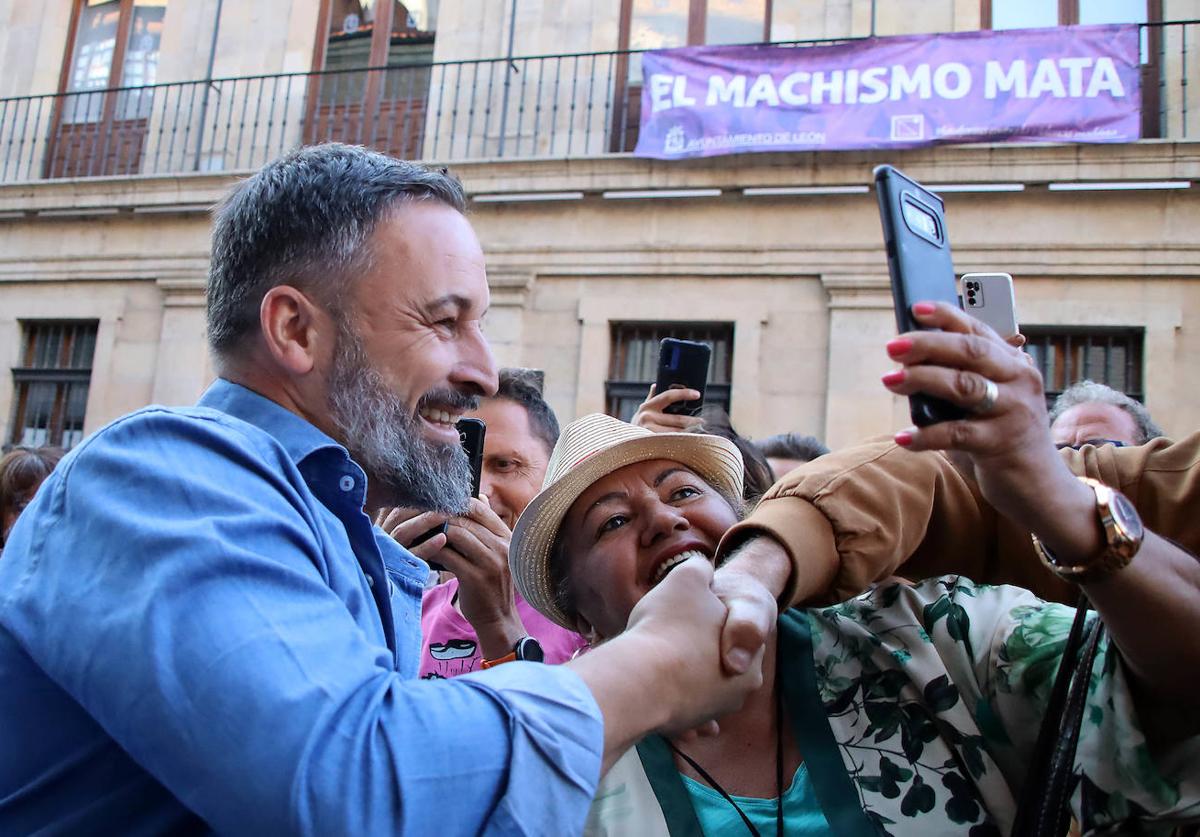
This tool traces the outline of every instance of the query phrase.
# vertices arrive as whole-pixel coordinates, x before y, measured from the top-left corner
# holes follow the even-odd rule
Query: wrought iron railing
[[[0,183],[79,177],[147,175],[249,170],[297,145],[333,140],[364,144],[404,158],[443,161],[591,156],[632,151],[636,143],[641,87],[629,78],[638,71],[639,51],[623,51],[448,62],[367,69],[248,76],[0,99]],[[1187,140],[1200,136],[1196,115],[1200,102],[1188,83],[1200,69],[1196,46],[1200,21],[1183,21],[1142,26],[1144,136]],[[797,49],[835,41],[791,42]]]

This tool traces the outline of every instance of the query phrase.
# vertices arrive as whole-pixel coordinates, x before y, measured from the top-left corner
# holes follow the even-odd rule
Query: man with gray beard
[[[601,770],[647,732],[687,730],[732,709],[761,682],[762,641],[776,602],[737,557],[716,576],[705,562],[685,562],[644,598],[624,635],[562,667],[515,661],[481,673],[434,683],[418,681],[419,619],[427,566],[372,525],[364,510],[399,504],[460,514],[470,487],[454,421],[496,390],[497,369],[481,328],[489,297],[481,247],[467,219],[462,186],[450,176],[355,147],[328,145],[294,151],[237,185],[216,213],[208,291],[208,337],[219,377],[193,408],[147,408],[119,419],[82,442],[63,460],[9,534],[0,577],[0,833],[578,834]]]

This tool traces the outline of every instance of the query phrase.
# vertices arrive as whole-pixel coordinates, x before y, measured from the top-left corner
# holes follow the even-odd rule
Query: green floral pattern
[[[889,583],[836,606],[808,611],[817,687],[846,770],[870,819],[881,834],[939,834],[999,835],[1010,833],[1018,794],[1074,613],[1071,608],[1043,602],[1018,588],[977,585],[961,577],[944,577],[917,584]],[[1200,741],[1180,742],[1155,763],[1142,736],[1120,663],[1105,638],[1094,670],[1076,762],[1078,786],[1072,803],[1086,833],[1121,830],[1200,817]]]

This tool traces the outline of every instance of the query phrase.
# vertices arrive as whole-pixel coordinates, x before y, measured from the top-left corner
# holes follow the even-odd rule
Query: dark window
[[[1139,401],[1144,400],[1142,358],[1144,332],[1141,328],[1120,327],[1098,328],[1035,326],[1022,326],[1022,332],[1028,340],[1026,348],[1043,376],[1048,406],[1067,386],[1085,379],[1097,381],[1122,392]]]
[[[82,439],[84,422],[97,330],[96,321],[23,321],[22,326],[22,344],[18,366],[12,369],[14,388],[14,406],[9,443],[30,446],[53,444],[68,449]]]
[[[669,337],[707,343],[712,349],[705,403],[719,405],[729,412],[733,345],[733,323],[674,322],[670,323],[613,323],[611,330],[611,349],[609,375],[606,385],[607,414],[628,421],[645,398],[656,377],[660,340]]]

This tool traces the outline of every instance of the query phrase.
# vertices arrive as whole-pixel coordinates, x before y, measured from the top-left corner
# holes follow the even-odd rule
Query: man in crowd
[[[1059,395],[1049,413],[1052,439],[1059,445],[1076,446],[1089,442],[1117,442],[1127,445],[1141,445],[1164,434],[1151,417],[1145,406],[1126,395],[1103,384],[1085,380],[1070,386]]]
[[[413,553],[447,568],[451,578],[425,591],[422,606],[422,646],[419,676],[429,680],[473,672],[511,655],[523,657],[540,654],[550,665],[566,662],[586,643],[582,637],[549,621],[525,602],[514,589],[508,565],[509,546],[515,521],[542,486],[549,459],[559,433],[558,419],[542,395],[539,377],[533,369],[500,369],[496,395],[482,400],[478,408],[468,414],[486,423],[479,498],[473,500],[466,516],[449,518],[436,512],[416,514],[404,508],[381,512],[381,526],[403,545],[447,520],[446,535],[412,548]]]
[[[777,480],[803,464],[829,453],[829,449],[814,436],[788,432],[775,435],[755,441],[755,445],[766,458]]]
[[[481,247],[466,217],[463,187],[451,176],[349,146],[327,145],[292,152],[238,185],[216,214],[208,292],[208,337],[219,377],[194,408],[149,408],[121,418],[75,447],[48,479],[10,533],[0,575],[0,833],[252,832],[309,834],[579,832],[601,768],[650,731],[688,729],[735,707],[761,680],[762,636],[775,608],[763,585],[780,585],[778,556],[761,570],[755,550],[743,550],[715,577],[705,562],[686,562],[644,597],[627,634],[562,667],[516,662],[435,684],[417,680],[420,602],[428,567],[374,527],[362,509],[400,504],[462,515],[470,486],[453,421],[497,390],[496,368],[480,326],[489,301]]]

